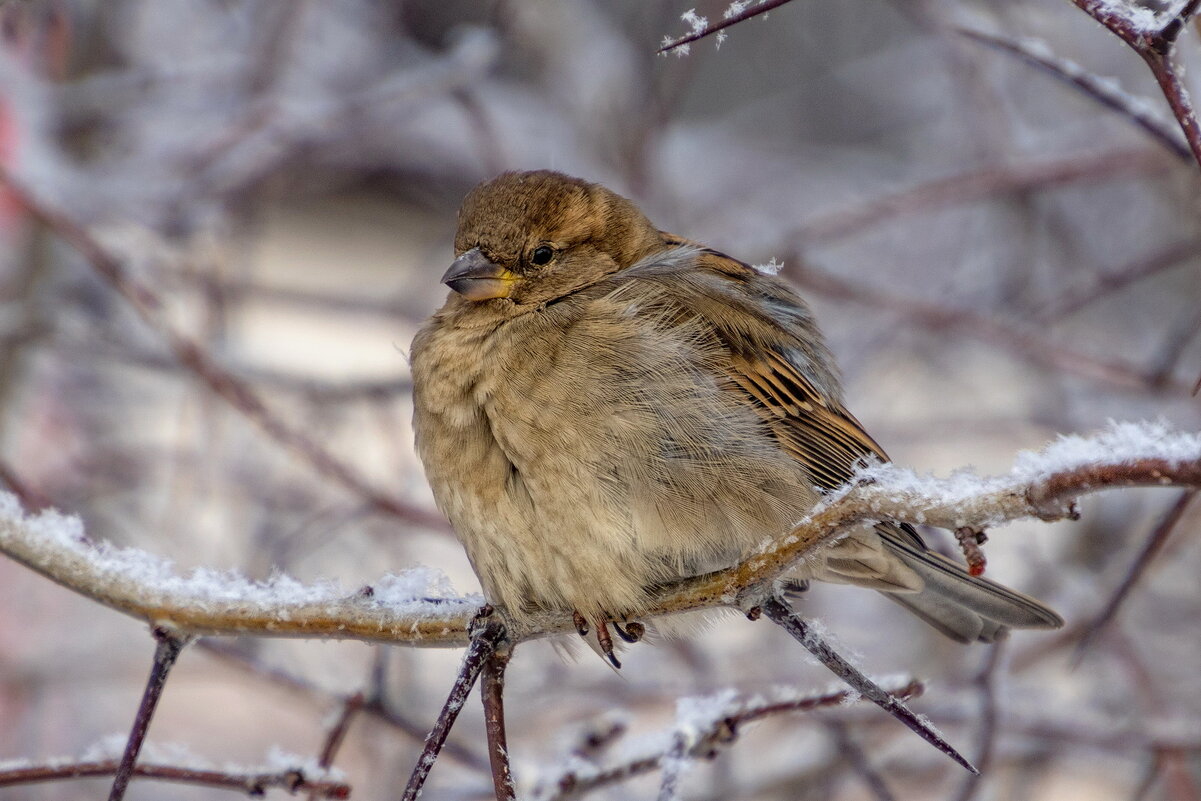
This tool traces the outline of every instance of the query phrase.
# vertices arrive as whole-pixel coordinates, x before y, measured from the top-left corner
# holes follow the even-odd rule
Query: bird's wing
[[[838,380],[832,372],[832,359],[825,351],[810,313],[804,303],[782,282],[720,252],[702,247],[695,260],[701,280],[692,284],[692,305],[712,326],[730,354],[723,365],[730,380],[744,391],[754,409],[765,421],[781,449],[802,465],[818,488],[828,492],[846,484],[864,462],[889,460],[885,452],[842,404]],[[921,538],[910,526],[884,525],[877,530],[886,539],[898,539],[912,547],[926,550]]]

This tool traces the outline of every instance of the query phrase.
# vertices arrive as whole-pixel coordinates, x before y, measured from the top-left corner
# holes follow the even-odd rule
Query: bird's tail
[[[925,588],[918,592],[884,592],[885,595],[952,639],[962,642],[992,642],[1003,637],[1009,628],[1028,629],[1049,629],[1061,627],[1064,621],[1058,614],[1037,600],[985,578],[972,576],[957,563],[925,547],[917,533],[909,527],[880,525],[877,529],[886,548],[922,579]]]

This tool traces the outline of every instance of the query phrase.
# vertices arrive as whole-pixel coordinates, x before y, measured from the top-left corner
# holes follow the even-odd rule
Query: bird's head
[[[599,185],[550,171],[507,172],[474,188],[465,199],[460,210],[455,242],[456,259],[441,281],[469,301],[500,300],[524,306],[544,304],[566,296],[636,262],[663,247],[663,237],[631,201]]]

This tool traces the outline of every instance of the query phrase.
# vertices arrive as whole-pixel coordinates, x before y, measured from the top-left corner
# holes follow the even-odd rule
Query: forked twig
[[[1151,70],[1176,118],[1195,159],[1201,166],[1201,126],[1198,122],[1188,91],[1181,80],[1172,58],[1175,42],[1185,26],[1201,6],[1201,0],[1188,0],[1177,13],[1156,30],[1143,29],[1128,12],[1134,10],[1102,0],[1071,0],[1074,4],[1117,36],[1139,55]]]
[[[153,631],[157,642],[153,665],[121,760],[114,775],[114,781],[109,794],[109,801],[122,801],[134,770],[135,764],[144,742],[151,721],[171,669],[188,640],[160,626]]]
[[[499,621],[488,619],[492,612],[491,607],[485,607],[476,618],[474,630],[458,674],[440,714],[428,736],[421,754],[401,797],[403,801],[416,801],[450,731],[453,726],[466,699],[479,677],[485,665],[496,651],[499,644],[505,636],[505,628]]]
[[[763,613],[800,643],[824,665],[866,698],[872,701],[943,753],[972,773],[979,774],[978,770],[923,718],[912,712],[904,702],[883,689],[833,650],[807,622],[794,612],[782,597],[774,594],[762,604]]]

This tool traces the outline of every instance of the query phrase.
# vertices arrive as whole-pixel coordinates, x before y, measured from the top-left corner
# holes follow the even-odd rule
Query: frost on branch
[[[352,593],[331,580],[306,584],[280,573],[264,581],[252,581],[236,572],[200,568],[181,576],[170,561],[137,549],[88,540],[78,519],[52,511],[27,517],[14,496],[0,493],[0,550],[40,573],[101,602],[165,627],[177,626],[191,633],[231,633],[241,627],[261,634],[342,636],[393,641],[454,638],[465,620],[484,602],[479,596],[457,596],[443,574],[428,568],[415,568],[396,575],[386,575],[371,587]]]
[[[1099,465],[1114,466],[1159,460],[1170,466],[1201,463],[1201,433],[1184,433],[1172,430],[1164,422],[1138,422],[1111,422],[1105,430],[1091,436],[1065,435],[1038,451],[1020,451],[1009,473],[997,476],[980,476],[969,468],[958,470],[946,478],[924,475],[892,463],[867,465],[858,472],[857,480],[870,486],[878,507],[887,499],[917,510],[963,507],[966,512],[981,502],[1031,487],[1039,487],[1059,475]],[[996,523],[1016,519],[1011,515],[1000,516],[1005,510],[998,507]],[[970,523],[993,522],[964,519],[951,529]],[[853,483],[844,489],[843,496],[857,485]],[[1171,483],[1165,476],[1163,483]]]

